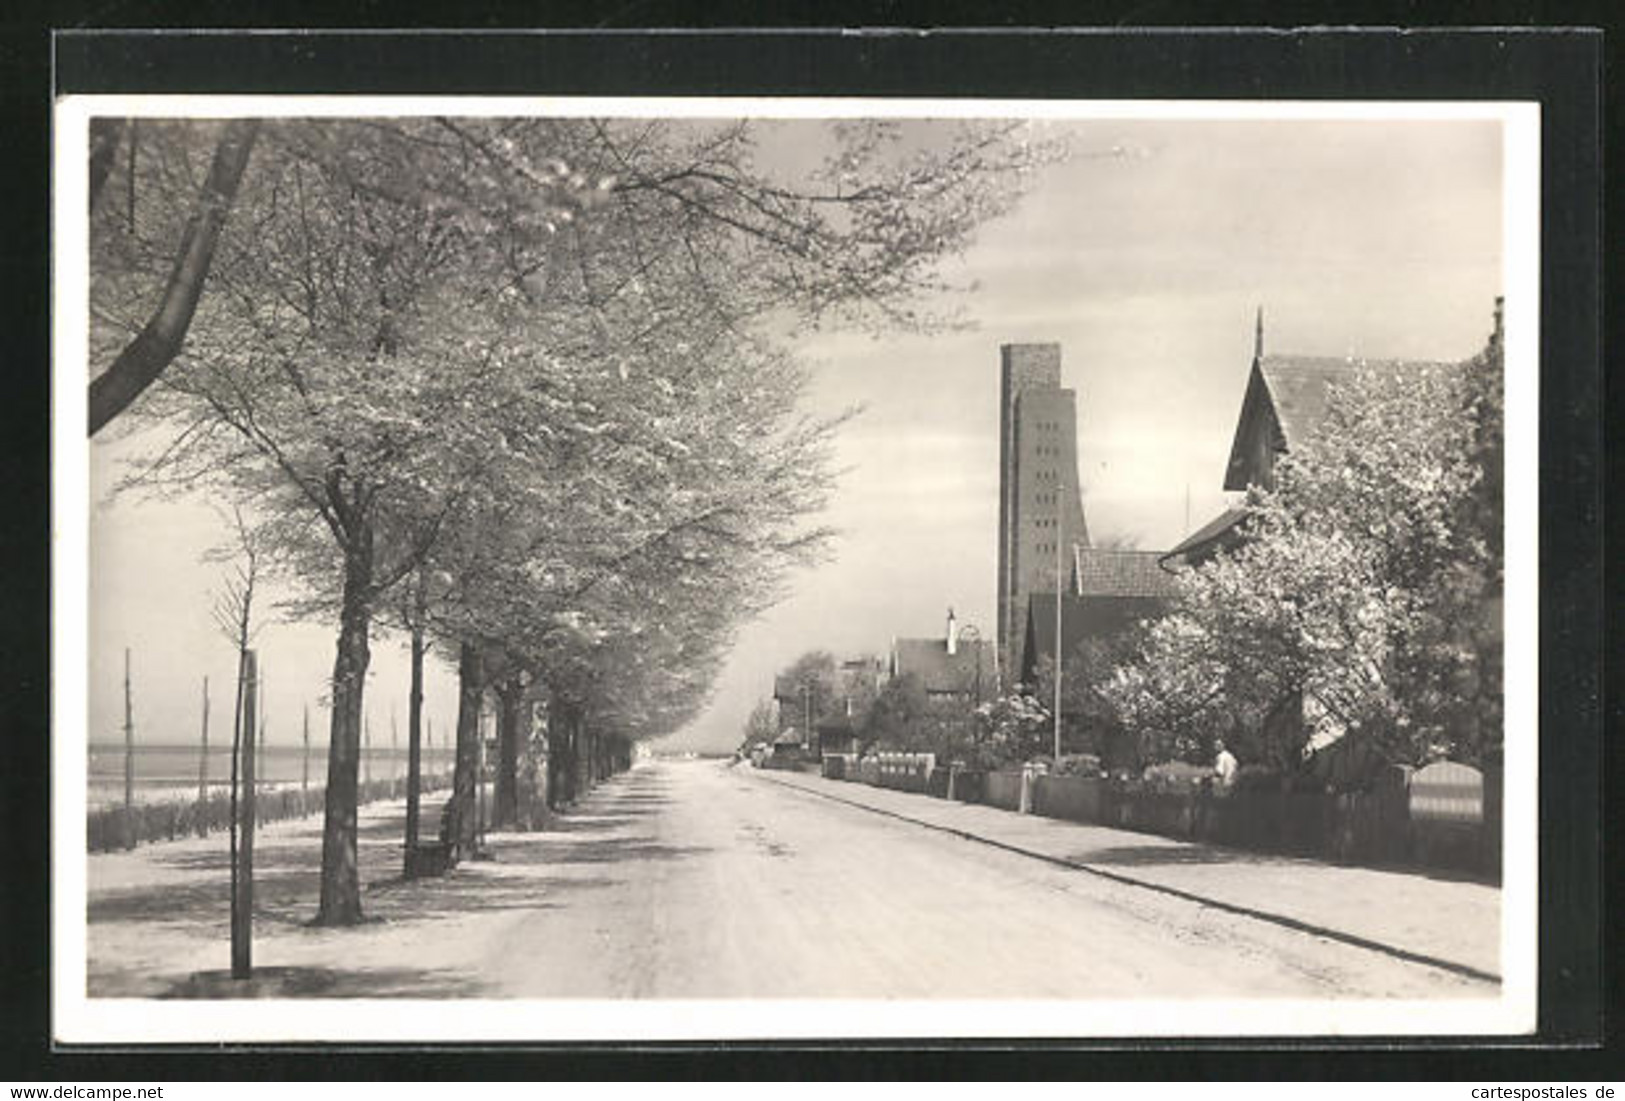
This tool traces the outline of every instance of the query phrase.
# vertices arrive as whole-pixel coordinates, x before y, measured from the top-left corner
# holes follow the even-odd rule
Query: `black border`
[[[1621,1078],[1619,1061],[1598,1047],[1605,987],[1601,890],[1603,554],[1602,545],[1601,190],[1602,39],[1597,33],[1511,29],[1456,32],[1211,30],[899,32],[408,34],[169,35],[63,32],[53,42],[54,83],[5,98],[4,133],[23,161],[48,166],[48,91],[137,91],[500,94],[832,94],[1062,98],[1538,99],[1543,109],[1541,512],[1541,1012],[1539,1041],[1207,1041],[1089,1044],[996,1042],[791,1044],[233,1048],[245,1057],[219,1058],[222,1047],[53,1050],[49,1039],[47,821],[48,707],[48,589],[24,582],[3,636],[15,662],[0,685],[0,728],[12,735],[3,774],[6,936],[0,939],[6,1033],[0,1077],[88,1080],[371,1076],[386,1051],[390,1078],[527,1077],[560,1074],[645,1078],[831,1076],[1244,1078],[1272,1077]],[[48,324],[48,198],[39,175],[6,172],[0,207],[13,222],[2,245],[10,302],[21,304],[34,324],[13,347],[18,401],[7,408],[8,470],[44,471],[48,461]],[[14,577],[49,576],[43,528],[8,527],[4,549]],[[16,478],[13,500],[33,516],[48,517],[46,479]],[[1326,21],[1327,5],[1305,4],[1274,19],[1281,25]],[[1516,4],[1479,5],[1492,22],[1525,22]],[[851,25],[908,24],[895,5]],[[317,26],[334,14],[306,10],[283,25]],[[1427,14],[1398,3],[1387,21],[1417,23]],[[245,12],[221,9],[198,25],[234,24]],[[1141,5],[1140,22],[1158,20],[1165,5]],[[1463,20],[1465,4],[1432,13]]]

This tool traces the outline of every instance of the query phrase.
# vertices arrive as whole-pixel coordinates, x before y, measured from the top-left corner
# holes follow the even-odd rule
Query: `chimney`
[[[957,642],[956,619],[953,609],[949,606],[947,619],[946,640],[947,654],[956,656],[957,650]]]

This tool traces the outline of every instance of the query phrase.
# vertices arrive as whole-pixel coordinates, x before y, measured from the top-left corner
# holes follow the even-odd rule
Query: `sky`
[[[969,289],[938,305],[958,307],[970,327],[931,336],[824,331],[798,341],[813,373],[808,410],[832,412],[860,402],[865,411],[841,430],[839,487],[823,520],[841,531],[830,561],[791,576],[785,601],[742,629],[707,710],[666,748],[732,749],[751,707],[770,692],[773,672],[807,650],[884,655],[894,637],[940,636],[948,610],[993,636],[996,568],[999,345],[1014,342],[1060,342],[1063,384],[1077,391],[1080,478],[1091,536],[1127,538],[1145,549],[1164,550],[1225,506],[1221,480],[1252,357],[1255,310],[1263,307],[1265,352],[1433,359],[1465,359],[1484,344],[1502,282],[1501,124],[1491,121],[1096,121],[1032,124],[1070,140],[1072,160],[1043,169],[1016,210],[982,227],[973,246],[944,271]],[[156,743],[196,741],[203,675],[209,676],[219,725],[234,657],[209,615],[224,565],[199,559],[230,536],[218,501],[107,495],[125,460],[153,441],[126,438],[91,442],[90,737],[96,742],[122,736],[124,648],[130,649],[136,738]],[[268,621],[257,638],[268,681],[269,740],[297,743],[302,709],[309,706],[314,740],[325,742],[326,712],[319,706],[333,658],[334,625]],[[375,640],[367,703],[375,745],[387,744],[393,711],[404,739],[406,667],[403,639]],[[440,745],[455,718],[455,675],[432,661],[425,704]],[[793,125],[770,123],[762,154],[794,168],[801,144]]]

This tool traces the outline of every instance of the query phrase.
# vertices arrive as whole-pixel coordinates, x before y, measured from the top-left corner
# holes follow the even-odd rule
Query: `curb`
[[[1501,975],[1464,964],[1277,913],[1228,902],[1106,869],[1099,866],[1064,858],[954,827],[939,824],[836,795],[772,778],[758,770],[754,774],[777,786],[927,828],[939,832],[1098,877],[1116,883],[1148,890],[1214,909],[1375,952],[1408,962],[1424,965],[1476,980],[1500,985]]]

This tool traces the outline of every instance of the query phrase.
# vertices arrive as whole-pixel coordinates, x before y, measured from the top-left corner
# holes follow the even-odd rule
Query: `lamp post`
[[[1062,749],[1061,744],[1061,716],[1063,645],[1063,617],[1064,595],[1062,579],[1062,547],[1064,543],[1064,509],[1058,513],[1055,567],[1055,594],[1056,598],[1053,711],[1054,727],[1054,759],[1057,772],[1060,766]]]
[[[815,682],[809,678],[803,681],[801,688],[804,704],[804,741],[808,751],[812,751],[814,745],[813,714],[813,698]]]

